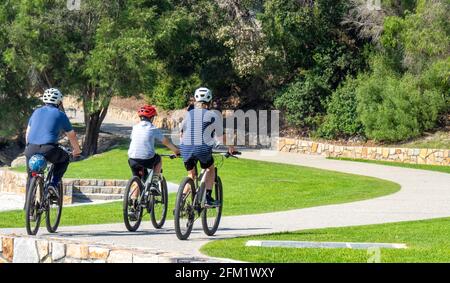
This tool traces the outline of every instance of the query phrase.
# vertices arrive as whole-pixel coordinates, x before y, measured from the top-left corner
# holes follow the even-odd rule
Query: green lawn
[[[438,165],[434,165],[414,164],[395,162],[384,161],[372,160],[361,159],[345,158],[340,158],[328,157],[328,159],[359,162],[370,163],[384,165],[392,166],[409,168],[425,170],[442,172],[446,173],[450,173],[450,166]]]
[[[245,243],[249,240],[286,240],[309,241],[337,241],[399,243],[406,243],[408,248],[403,250],[397,249],[381,249],[380,262],[450,262],[450,217],[431,220],[351,227],[308,230],[286,233],[246,237],[211,242],[202,247],[201,251],[207,255],[251,262],[310,262],[337,262],[341,263],[356,262],[366,262],[373,255],[366,250],[340,249],[326,249],[306,248],[302,249],[290,248],[277,248],[245,247]]]
[[[373,198],[397,192],[400,188],[399,184],[374,178],[341,173],[305,167],[241,159],[227,159],[219,170],[224,186],[224,215],[242,215],[285,210],[348,202]],[[127,163],[127,147],[119,147],[103,154],[95,156],[81,162],[71,163],[65,177],[76,178],[127,179],[131,176]],[[66,208],[63,214],[62,225],[73,225],[107,223],[122,222],[121,204],[117,202],[101,205]],[[179,183],[186,174],[184,167],[180,159],[171,160],[164,157],[163,162],[164,174],[169,181]],[[23,226],[22,211],[0,213],[0,228]],[[174,200],[174,195],[170,195],[169,213],[170,218]]]

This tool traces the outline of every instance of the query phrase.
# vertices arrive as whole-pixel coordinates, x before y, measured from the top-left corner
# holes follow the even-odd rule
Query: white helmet
[[[58,89],[54,88],[51,88],[46,90],[45,91],[42,98],[42,99],[44,103],[59,105],[60,103],[63,99],[63,95]]]
[[[202,102],[209,103],[212,99],[212,93],[208,88],[202,87],[195,90],[195,94],[194,95],[196,102]]]

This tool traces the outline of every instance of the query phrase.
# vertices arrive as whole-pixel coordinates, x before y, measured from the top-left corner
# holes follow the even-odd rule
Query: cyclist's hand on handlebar
[[[233,146],[229,146],[228,148],[228,152],[230,155],[234,155],[235,149],[235,147]]]
[[[172,152],[177,156],[180,156],[180,149],[177,148],[177,149]]]

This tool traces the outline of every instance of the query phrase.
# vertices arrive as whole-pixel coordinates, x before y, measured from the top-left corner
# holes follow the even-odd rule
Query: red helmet
[[[145,105],[141,107],[140,107],[138,111],[138,116],[141,117],[151,118],[157,115],[157,112],[155,107],[151,105]]]

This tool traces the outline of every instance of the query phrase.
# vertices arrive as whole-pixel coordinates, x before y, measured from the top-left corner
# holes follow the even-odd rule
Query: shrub
[[[439,91],[431,89],[422,90],[418,87],[419,79],[411,74],[406,74],[402,77],[392,76],[393,75],[378,76],[375,71],[371,76],[361,82],[356,90],[358,101],[358,112],[365,129],[366,136],[377,141],[389,141],[391,142],[404,140],[419,136],[426,130],[433,128],[436,124],[440,112],[444,104],[443,98]]]
[[[315,128],[320,116],[324,113],[325,109],[323,101],[330,93],[329,87],[326,81],[322,77],[308,72],[303,79],[300,79],[290,84],[280,92],[278,97],[275,100],[275,107],[282,112],[288,124],[292,126],[306,127]]]
[[[358,84],[358,80],[351,78],[347,78],[344,82],[332,95],[327,105],[327,114],[322,125],[318,129],[317,135],[329,139],[335,139],[341,137],[348,137],[358,135],[363,135],[363,126],[358,116],[357,109],[357,100],[355,91]]]

